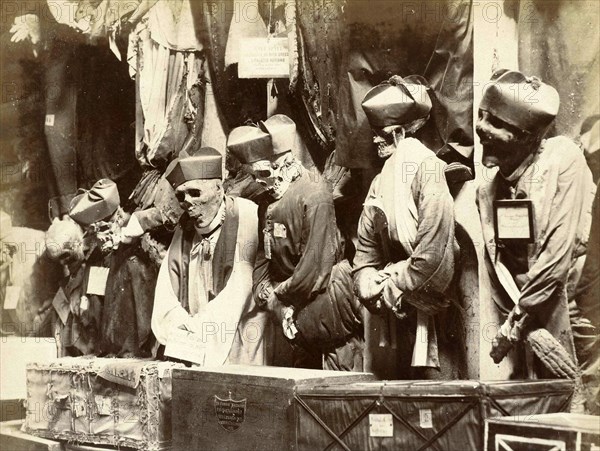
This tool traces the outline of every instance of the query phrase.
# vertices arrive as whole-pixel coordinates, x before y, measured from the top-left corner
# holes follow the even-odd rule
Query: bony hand
[[[288,339],[293,340],[298,332],[295,322],[294,317],[294,310],[293,305],[289,307],[284,307],[281,309],[283,318],[282,319],[282,326],[284,334]]]
[[[279,300],[273,291],[272,291],[268,298],[265,308],[271,312],[275,315],[275,319],[277,323],[281,323],[283,319],[284,315],[284,309],[286,308]]]
[[[381,302],[380,297],[384,287],[383,283],[388,277],[373,268],[370,268],[363,270],[354,283],[355,293],[358,297],[360,301],[367,309],[373,313],[377,313],[381,308]]]
[[[499,329],[497,335],[493,340],[490,355],[496,364],[500,363],[517,342],[521,340],[524,333],[525,323],[527,319],[527,315],[517,306],[516,306],[509,314],[506,320]]]
[[[10,31],[12,33],[11,42],[19,42],[28,39],[35,45],[40,41],[41,34],[40,27],[40,20],[38,16],[34,14],[27,14],[16,17]]]

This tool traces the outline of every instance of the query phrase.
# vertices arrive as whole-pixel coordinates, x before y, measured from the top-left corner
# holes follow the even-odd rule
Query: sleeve
[[[557,188],[552,203],[551,214],[544,240],[540,248],[537,260],[529,269],[525,283],[522,287],[519,304],[525,311],[533,312],[543,306],[556,290],[566,282],[573,258],[573,251],[576,241],[579,222],[584,209],[588,185],[592,183],[586,163],[582,155],[577,155],[577,161],[567,161],[563,160],[558,178]]]
[[[188,324],[190,316],[186,310],[181,305],[173,289],[170,278],[168,267],[168,254],[163,260],[158,274],[151,320],[151,328],[157,340],[164,345],[171,330],[183,327],[189,329]]]
[[[454,242],[454,229],[455,225],[453,200],[448,189],[444,173],[444,165],[439,159],[427,158],[423,163],[413,183],[413,189],[419,217],[414,249],[409,259],[400,262],[387,269],[391,272],[391,280],[402,292],[412,292],[427,288],[439,292],[443,292],[452,280],[454,269]]]
[[[302,254],[291,276],[275,288],[275,294],[282,303],[299,307],[313,299],[316,294],[326,289],[333,266],[339,257],[339,238],[333,202],[331,195],[329,199],[322,197],[314,205],[305,205],[302,237],[300,247]]]
[[[232,346],[242,317],[253,308],[252,289],[252,279],[258,244],[256,209],[249,209],[244,213],[240,208],[240,219],[238,239],[235,251],[235,262],[230,278],[222,291],[193,317],[189,324],[192,331],[201,335],[204,343],[206,343],[205,365],[221,365],[225,363]]]
[[[383,211],[378,210],[375,206],[368,204],[377,197],[377,186],[379,185],[380,175],[377,175],[372,183],[368,194],[359,220],[357,232],[358,242],[354,259],[354,273],[356,274],[366,267],[381,269],[387,264],[381,241],[381,237],[376,225],[378,213],[383,214]]]
[[[259,299],[264,302],[267,301],[270,294],[273,290],[273,284],[269,275],[269,260],[265,257],[264,248],[261,240],[257,250],[255,268],[254,266],[252,281],[254,299]]]
[[[387,263],[381,240],[381,233],[378,229],[377,224],[378,220],[377,216],[382,215],[378,221],[385,221],[384,215],[383,211],[368,203],[376,198],[380,175],[377,175],[373,181],[359,220],[357,234],[358,242],[353,263],[353,277],[356,294],[361,298],[363,292],[362,287],[367,287],[368,281],[378,270],[382,269]]]

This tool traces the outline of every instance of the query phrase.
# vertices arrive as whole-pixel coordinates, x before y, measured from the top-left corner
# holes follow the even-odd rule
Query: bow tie
[[[198,234],[202,237],[201,241],[197,242],[193,249],[192,248],[191,254],[198,252],[200,247],[202,248],[202,255],[204,260],[210,260],[212,253],[210,238],[215,232],[221,228],[221,225],[219,225],[208,233],[204,234]]]

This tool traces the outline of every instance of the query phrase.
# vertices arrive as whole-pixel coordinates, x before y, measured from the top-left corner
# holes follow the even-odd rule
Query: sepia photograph
[[[0,450],[4,451],[267,451],[424,451],[600,451],[600,0],[2,0],[0,9]]]

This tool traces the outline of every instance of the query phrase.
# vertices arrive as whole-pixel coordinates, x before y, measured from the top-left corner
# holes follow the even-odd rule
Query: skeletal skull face
[[[374,136],[373,141],[377,148],[378,156],[383,159],[389,158],[395,151],[397,142],[394,134],[399,134],[401,138],[403,135],[403,131],[402,126],[390,126],[388,127],[373,129]]]
[[[49,258],[60,263],[65,269],[66,275],[75,273],[85,258],[83,238],[83,230],[71,220],[54,220],[47,232],[45,241],[47,254]]]
[[[120,215],[116,215],[108,221],[99,221],[93,224],[92,227],[96,241],[100,244],[102,253],[107,253],[117,249],[120,243],[120,232],[122,228],[124,218]]]
[[[195,221],[195,225],[200,228],[206,227],[210,224],[217,214],[220,208],[223,198],[223,192],[221,180],[216,179],[202,180],[191,180],[184,183],[176,188],[176,196],[182,209],[186,211],[190,217]]]
[[[532,135],[518,129],[486,111],[480,110],[478,120],[476,124],[476,131],[483,147],[482,162],[487,167],[491,167],[498,166],[503,174],[510,175],[524,160],[531,151]]]
[[[298,167],[296,166],[294,158],[291,152],[286,152],[271,160],[261,160],[251,164],[251,171],[256,181],[265,188],[270,195],[275,199],[279,199],[285,194],[291,183],[298,175]]]

